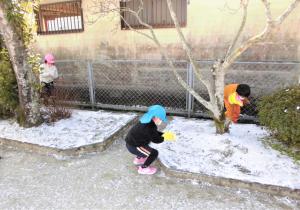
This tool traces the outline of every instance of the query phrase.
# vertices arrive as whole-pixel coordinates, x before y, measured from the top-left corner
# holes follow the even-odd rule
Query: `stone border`
[[[211,183],[216,185],[234,188],[242,188],[247,189],[253,191],[257,191],[270,194],[282,196],[287,196],[296,199],[300,199],[300,189],[295,189],[273,185],[263,184],[256,182],[243,181],[241,180],[216,176],[211,176],[206,174],[189,172],[174,168],[169,168],[165,165],[159,160],[158,159],[158,164],[159,164],[166,175],[178,178],[187,179],[194,179],[203,182]]]
[[[139,117],[137,116],[130,121],[116,132],[114,133],[102,142],[90,144],[68,149],[61,149],[35,144],[8,139],[2,138],[0,138],[0,145],[1,145],[7,148],[16,148],[21,149],[24,151],[33,152],[39,154],[53,156],[60,156],[62,157],[67,156],[65,157],[72,156],[78,156],[84,154],[96,152],[101,152],[105,150],[117,139],[124,136],[128,131],[131,127],[131,126],[137,122]]]

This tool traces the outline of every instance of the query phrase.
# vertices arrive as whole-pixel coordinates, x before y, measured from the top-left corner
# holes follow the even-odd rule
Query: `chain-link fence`
[[[90,61],[65,60],[56,62],[61,79],[56,83],[56,88],[60,94],[64,96],[64,101],[71,104],[75,104],[92,107],[105,108],[121,110],[128,110],[145,111],[147,107],[153,104],[161,104],[166,107],[169,113],[191,116],[208,116],[207,110],[198,102],[180,85],[167,62],[159,60],[112,60]],[[256,119],[256,103],[260,97],[281,88],[295,84],[299,82],[300,63],[290,62],[235,62],[226,75],[225,83],[245,83],[251,85],[251,104],[242,109],[242,119]],[[206,90],[202,84],[196,80],[190,64],[185,61],[175,61],[174,64],[177,70],[184,80],[202,96],[208,100],[208,95]],[[208,74],[214,61],[199,61],[199,64],[203,70],[203,75]]]

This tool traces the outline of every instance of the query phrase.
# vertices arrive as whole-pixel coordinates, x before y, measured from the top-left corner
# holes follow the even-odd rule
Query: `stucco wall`
[[[88,20],[93,19],[89,8],[92,4],[92,0],[82,0],[84,20],[84,31],[79,33],[75,33],[48,35],[38,35],[36,45],[37,50],[42,53],[49,52],[53,52],[58,59],[102,59],[106,58],[117,59],[127,58],[128,59],[156,59],[161,57],[155,45],[145,37],[140,35],[135,32],[120,29],[120,18],[111,16],[102,18],[93,24],[88,24]],[[222,56],[225,52],[228,45],[238,29],[241,19],[241,10],[239,10],[239,0],[235,0],[227,1],[230,9],[224,7],[226,0],[216,0],[212,1],[202,0],[190,0],[187,9],[187,25],[183,31],[194,51],[195,55],[198,59],[213,59]],[[300,7],[298,7],[284,23],[284,25],[276,32],[271,40],[263,45],[254,47],[246,52],[241,59],[246,60],[300,60]],[[249,5],[248,18],[244,32],[242,36],[243,40],[259,32],[264,28],[265,20],[264,9],[260,0],[252,0]],[[179,59],[183,59],[185,55],[179,42],[175,29],[154,29],[158,37],[161,42],[168,50],[172,57]],[[271,8],[274,17],[284,11],[292,0],[272,0]],[[66,0],[42,0],[41,4],[64,1]]]

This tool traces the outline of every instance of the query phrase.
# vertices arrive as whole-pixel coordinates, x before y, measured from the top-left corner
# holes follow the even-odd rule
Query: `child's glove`
[[[173,132],[169,131],[167,131],[161,136],[163,137],[165,141],[175,141],[176,136]]]

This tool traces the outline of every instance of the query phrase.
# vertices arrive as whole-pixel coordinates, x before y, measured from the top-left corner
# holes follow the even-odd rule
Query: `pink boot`
[[[136,157],[133,161],[134,164],[137,165],[143,165],[147,158],[141,158],[143,157],[139,158]]]
[[[157,169],[155,167],[149,166],[145,168],[142,168],[140,165],[138,168],[138,173],[140,174],[144,174],[151,175],[156,173],[157,171]]]

